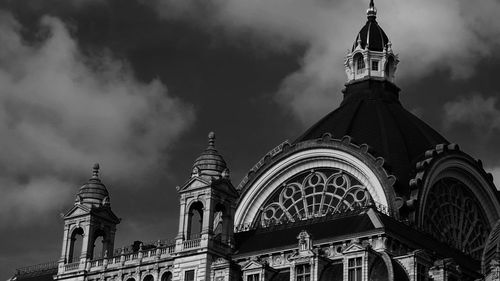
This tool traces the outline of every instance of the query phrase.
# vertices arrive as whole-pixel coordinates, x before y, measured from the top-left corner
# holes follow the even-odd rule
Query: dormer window
[[[356,73],[358,74],[362,74],[364,72],[365,64],[364,59],[362,54],[359,53],[355,55],[354,59],[356,66]]]
[[[379,62],[378,60],[374,60],[372,61],[371,70],[374,71],[379,71]]]

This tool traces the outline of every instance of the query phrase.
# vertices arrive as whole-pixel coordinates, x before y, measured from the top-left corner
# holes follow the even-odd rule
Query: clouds
[[[444,106],[445,115],[443,120],[444,126],[448,130],[457,125],[468,125],[472,127],[478,135],[480,134],[483,138],[487,138],[489,136],[496,130],[500,130],[500,110],[497,106],[498,99],[495,97],[484,97],[478,94],[475,94],[468,97],[463,97],[455,101],[447,102]]]
[[[64,24],[57,18],[43,16],[37,42],[27,42],[20,36],[23,27],[8,13],[2,12],[0,16],[0,40],[2,44],[0,51],[0,142],[2,149],[0,153],[0,173],[2,194],[0,201],[0,221],[17,220],[26,221],[35,217],[43,217],[47,211],[53,211],[61,205],[72,201],[77,183],[74,178],[88,171],[89,175],[92,163],[101,162],[106,179],[137,182],[149,171],[158,171],[165,163],[165,152],[173,141],[192,123],[194,116],[192,108],[180,100],[169,95],[166,86],[158,79],[146,83],[139,81],[126,61],[119,60],[106,50],[90,55],[84,55]],[[19,212],[18,204],[28,201],[32,204],[23,204],[24,212]]]
[[[287,50],[288,45],[303,44],[307,49],[302,61],[301,69],[289,75],[283,82],[275,98],[287,108],[291,109],[299,119],[306,123],[316,120],[328,110],[334,109],[341,99],[340,91],[345,80],[343,69],[344,52],[353,42],[356,34],[364,23],[365,19],[364,9],[368,6],[368,1],[284,0],[253,1],[243,0],[186,1],[156,0],[158,10],[162,16],[168,19],[184,19],[206,27],[216,27],[216,31],[223,30],[230,34],[240,34],[244,31],[258,41],[261,47],[279,51]],[[415,79],[432,75],[434,71],[449,71],[452,79],[465,79],[474,74],[480,58],[491,56],[493,51],[500,43],[500,24],[496,17],[500,12],[500,2],[493,0],[481,0],[480,3],[463,0],[451,0],[435,1],[429,0],[409,2],[392,0],[375,2],[379,12],[379,21],[393,43],[394,50],[402,54],[397,76],[399,80]]]

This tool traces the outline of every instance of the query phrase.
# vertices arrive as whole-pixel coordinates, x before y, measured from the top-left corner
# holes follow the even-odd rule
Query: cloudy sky
[[[16,267],[59,259],[63,226],[60,214],[69,209],[79,188],[90,177],[93,162],[101,163],[102,178],[111,194],[112,209],[123,220],[118,229],[116,246],[126,245],[135,240],[147,241],[172,237],[176,231],[178,210],[175,186],[182,184],[190,174],[192,162],[205,147],[207,132],[216,131],[216,145],[228,163],[235,186],[261,156],[285,139],[292,140],[318,119],[338,106],[344,81],[343,58],[366,19],[368,0],[45,0],[1,0],[0,8],[0,281],[9,278]],[[488,170],[497,175],[496,183],[500,184],[500,90],[497,83],[500,54],[496,51],[500,46],[500,2],[496,0],[423,0],[417,1],[377,0],[378,21],[387,33],[400,57],[396,83],[402,89],[401,100],[406,107],[476,158],[481,158]]]

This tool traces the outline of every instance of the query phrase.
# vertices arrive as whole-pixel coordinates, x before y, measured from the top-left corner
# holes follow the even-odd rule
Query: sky
[[[189,178],[193,162],[206,146],[208,131],[216,132],[216,146],[228,164],[235,187],[249,169],[267,152],[286,139],[293,140],[320,118],[338,106],[346,78],[343,66],[344,55],[366,20],[368,0],[45,0],[0,0],[0,281],[11,277],[15,268],[59,259],[62,244],[63,222],[60,215],[71,208],[79,188],[91,175],[92,164],[101,164],[101,178],[110,192],[112,210],[123,220],[118,226],[115,247],[125,246],[136,240],[149,241],[174,237],[178,224],[178,196],[175,188]],[[400,98],[404,106],[475,158],[481,159],[486,170],[494,174],[496,183],[500,186],[500,91],[497,83],[500,54],[496,51],[500,45],[500,0],[423,0],[417,1],[375,0],[379,24],[387,33],[400,60],[395,81],[402,90]]]

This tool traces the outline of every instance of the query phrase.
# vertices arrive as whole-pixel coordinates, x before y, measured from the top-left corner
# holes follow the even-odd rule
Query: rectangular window
[[[309,264],[300,264],[296,266],[295,267],[295,280],[300,281],[310,281],[311,279],[311,265]]]
[[[373,60],[372,63],[372,68],[370,68],[374,71],[378,71],[379,69],[379,61],[377,60]]]
[[[259,277],[260,277],[258,273],[254,274],[247,275],[246,281],[259,281]]]
[[[295,267],[296,279],[296,281],[310,281],[311,279],[311,273],[310,264],[300,264]]]
[[[186,271],[185,272],[184,281],[194,281],[195,279],[195,271],[193,270],[188,270]]]
[[[348,259],[348,281],[361,281],[362,279],[362,257],[356,257],[358,258],[354,258]]]

